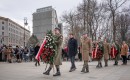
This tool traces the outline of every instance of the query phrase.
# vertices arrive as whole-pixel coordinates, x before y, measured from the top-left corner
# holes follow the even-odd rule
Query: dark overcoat
[[[77,44],[77,40],[73,38],[70,38],[68,42],[68,53],[69,57],[71,57],[76,56],[77,52],[78,45]]]

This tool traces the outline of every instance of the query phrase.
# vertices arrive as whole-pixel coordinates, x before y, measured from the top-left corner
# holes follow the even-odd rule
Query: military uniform
[[[61,56],[61,51],[62,51],[61,47],[63,38],[61,34],[57,34],[53,35],[53,36],[55,40],[56,48],[56,54],[54,58],[54,63],[50,63],[50,66],[47,71],[42,74],[49,75],[50,72],[53,67],[53,65],[55,65],[57,72],[57,73],[52,76],[59,76],[60,74],[59,64],[60,65],[62,65]]]
[[[121,65],[126,65],[127,63],[127,55],[128,49],[128,45],[126,43],[122,45],[121,51],[121,55],[123,60],[123,64]]]
[[[115,64],[113,65],[118,65],[118,63],[120,56],[120,48],[119,44],[116,43],[115,45],[117,52],[115,56]]]
[[[109,57],[110,49],[109,43],[105,42],[103,44],[103,51],[104,49],[103,53],[104,57],[105,67],[109,66],[108,65],[108,61]]]
[[[90,38],[85,38],[84,36],[81,40],[81,48],[82,54],[82,58],[84,62],[84,64],[81,72],[85,72],[89,72],[89,68],[88,63],[89,59],[89,55],[92,51],[92,42]],[[85,71],[85,70],[86,70],[87,71]]]
[[[57,48],[56,47],[57,51],[56,49],[57,52],[54,58],[54,64],[57,65],[62,65],[61,57],[62,49],[61,50],[62,41],[63,39],[61,34],[56,34],[55,36],[54,34],[56,46]]]
[[[103,43],[102,42],[98,42],[98,46],[97,55],[98,65],[95,67],[100,68],[102,67],[102,63],[103,51],[104,51],[103,48]]]

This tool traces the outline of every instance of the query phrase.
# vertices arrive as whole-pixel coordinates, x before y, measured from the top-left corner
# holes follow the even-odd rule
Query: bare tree
[[[110,11],[110,14],[112,18],[112,22],[113,32],[113,41],[115,41],[116,37],[116,31],[117,29],[115,23],[115,18],[118,12],[120,7],[126,2],[128,1],[126,0],[106,0],[107,7],[105,8]]]
[[[121,41],[124,41],[125,40],[126,42],[127,38],[126,34],[128,30],[128,28],[130,25],[130,15],[126,14],[120,14],[122,15],[118,15],[115,22],[118,23],[116,25],[118,26],[118,30],[117,33],[120,34],[120,37],[119,37]]]
[[[79,16],[82,18],[80,18],[82,22],[83,27],[83,31],[87,32],[90,37],[92,37],[93,40],[93,35],[96,33],[93,33],[93,28],[95,28],[95,30],[94,31],[98,30],[97,29],[97,27],[96,29],[94,23],[95,23],[95,19],[93,19],[97,17],[96,13],[100,10],[99,9],[98,7],[99,7],[96,0],[83,0],[83,4],[82,2],[77,8],[77,12],[78,10]]]
[[[75,17],[75,13],[71,11],[68,13],[64,13],[62,16],[62,21],[68,24],[69,24],[70,28],[72,31],[73,33],[74,31],[74,23],[75,25],[74,21]]]
[[[71,32],[73,32],[76,36],[77,39],[80,39],[81,34],[85,31],[86,33],[87,31],[88,35],[93,39],[91,40],[96,40],[98,36],[99,37],[106,37],[110,39],[108,40],[115,41],[118,37],[122,37],[122,39],[122,40],[127,38],[123,38],[124,37],[123,34],[126,34],[123,30],[126,30],[129,24],[128,25],[129,20],[127,15],[127,18],[126,15],[122,16],[119,16],[124,13],[128,15],[130,13],[130,9],[128,8],[126,8],[121,11],[122,6],[129,0],[105,0],[102,2],[98,3],[97,0],[83,0],[81,4],[78,5],[76,10],[71,11],[63,13],[62,17],[62,21],[66,23],[69,27],[70,25]],[[124,28],[122,25],[125,25],[125,29]],[[118,31],[118,33],[120,32],[122,34],[117,34]],[[127,22],[124,22],[125,21]]]

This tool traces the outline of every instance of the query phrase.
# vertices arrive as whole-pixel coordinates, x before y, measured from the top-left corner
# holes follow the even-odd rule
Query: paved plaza
[[[82,73],[80,72],[82,67],[83,62],[76,62],[77,70],[73,72],[69,72],[70,66],[70,62],[63,62],[63,65],[61,67],[61,71],[62,75],[59,77],[53,77],[53,73],[55,73],[55,69],[51,71],[50,75],[48,76],[42,74],[45,69],[46,65],[41,62],[41,66],[36,67],[34,66],[34,62],[20,63],[13,63],[11,64],[3,62],[0,62],[0,80],[130,80],[130,61],[128,61],[128,65],[120,65],[123,63],[120,61],[118,66],[113,66],[113,61],[109,61],[109,67],[104,67],[100,69],[97,69],[96,66],[97,62],[95,61],[93,62],[89,62],[90,72],[88,73]],[[103,64],[104,66],[104,63]]]

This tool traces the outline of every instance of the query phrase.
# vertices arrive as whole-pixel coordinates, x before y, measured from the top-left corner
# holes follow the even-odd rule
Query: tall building
[[[40,8],[36,10],[37,11],[33,13],[33,34],[36,35],[39,41],[40,41],[41,43],[44,38],[45,34],[47,31],[48,30],[52,30],[56,27],[58,27],[58,22],[56,10],[53,8],[51,7],[53,6],[47,6],[49,7]]]
[[[30,36],[30,31],[26,29],[17,23],[8,18],[2,17],[0,17],[0,44],[5,45],[9,46],[8,45],[14,46],[18,45],[19,46],[24,46],[24,40],[25,40],[25,44],[26,44]],[[24,39],[24,35],[25,35],[25,39]],[[25,34],[24,33],[25,31]]]

